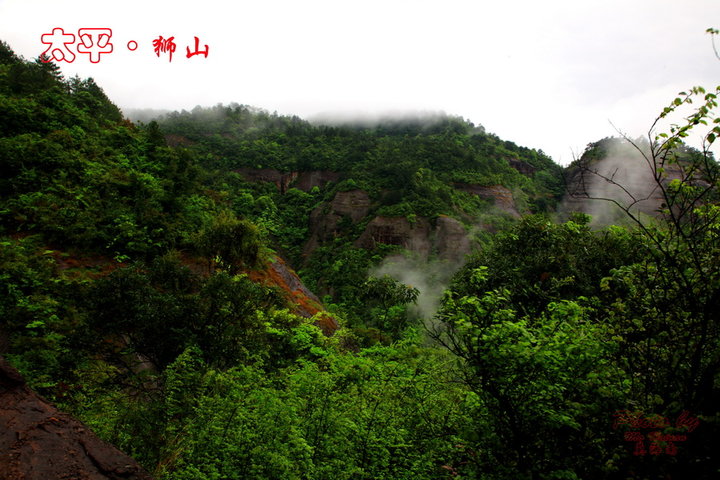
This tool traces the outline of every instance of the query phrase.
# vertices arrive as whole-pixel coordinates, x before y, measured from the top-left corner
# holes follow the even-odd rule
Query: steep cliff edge
[[[501,185],[484,186],[475,184],[454,183],[456,189],[461,190],[484,199],[492,200],[497,208],[506,213],[516,218],[521,216],[514,201],[512,193],[508,188]]]
[[[88,480],[151,480],[150,476],[131,458],[97,437],[83,424],[67,414],[60,412],[53,406],[32,391],[18,372],[0,356],[0,478],[4,480],[53,480],[57,479]]]
[[[368,194],[364,191],[359,189],[336,193],[332,201],[327,204],[319,206],[312,211],[309,216],[310,230],[309,238],[305,245],[303,253],[308,256],[322,243],[335,237],[340,231],[339,224],[345,216],[354,224],[365,218],[368,214],[372,203]]]
[[[261,270],[256,270],[249,272],[250,279],[258,283],[279,288],[288,303],[296,314],[308,318],[325,311],[323,306],[317,296],[306,287],[295,271],[288,266],[282,258],[275,257]],[[340,327],[337,321],[329,313],[316,317],[316,325],[327,335],[331,335]]]
[[[427,258],[432,254],[436,254],[440,259],[458,262],[471,252],[471,241],[463,225],[455,219],[445,216],[440,216],[433,222],[426,218],[420,217],[411,222],[406,217],[390,217],[378,216],[371,221],[355,243],[356,246],[370,249],[375,247],[378,243],[397,245],[417,254],[422,258]]]
[[[336,182],[341,178],[341,173],[325,170],[309,171],[297,172],[297,171],[285,173],[275,169],[266,168],[260,169],[245,167],[234,170],[248,181],[253,182],[267,182],[274,183],[281,193],[285,193],[289,188],[294,187],[304,191],[308,191],[315,187],[324,187],[327,183]]]
[[[319,246],[328,244],[338,237],[348,234],[355,226],[360,225],[362,230],[356,230],[352,242],[357,248],[374,249],[379,244],[398,245],[425,258],[435,255],[444,260],[459,261],[472,250],[472,242],[467,230],[460,221],[445,215],[440,215],[434,218],[417,216],[412,220],[402,216],[373,215],[380,203],[371,199],[368,193],[360,189],[337,192],[331,200],[315,208],[309,216],[309,236],[303,250],[305,257],[309,257]],[[500,185],[484,186],[469,184],[454,184],[455,189],[492,201],[498,210],[515,218],[520,218],[520,213],[509,189]]]

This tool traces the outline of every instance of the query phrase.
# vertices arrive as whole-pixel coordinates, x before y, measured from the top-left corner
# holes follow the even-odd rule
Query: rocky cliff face
[[[425,218],[417,218],[412,224],[406,217],[389,217],[379,216],[372,219],[362,234],[355,243],[357,246],[370,249],[375,248],[377,244],[382,243],[392,245],[397,245],[426,257],[431,253],[431,241],[430,236],[432,228],[429,221]]]
[[[243,176],[246,180],[254,182],[258,181],[274,183],[280,192],[284,193],[290,188],[297,188],[304,191],[310,191],[314,186],[322,187],[331,182],[337,182],[341,175],[337,172],[328,171],[290,172],[285,173],[274,169],[264,169],[240,168],[235,171]]]
[[[520,160],[510,158],[512,159],[508,159],[508,162],[511,167],[515,169],[524,175],[531,176],[537,169],[528,163]]]
[[[352,190],[343,192],[338,192],[329,204],[319,206],[310,213],[310,237],[304,248],[304,254],[309,255],[322,243],[331,239],[339,233],[339,224],[345,216],[353,223],[357,223],[368,215],[371,205],[371,201],[367,193],[362,190]]]
[[[449,217],[439,217],[432,226],[427,218],[418,218],[412,223],[405,218],[380,216],[371,220],[354,245],[371,249],[378,243],[399,245],[424,257],[435,254],[444,259],[458,260],[471,251],[470,239],[461,223]],[[331,201],[316,208],[310,215],[310,236],[303,250],[304,255],[308,256],[319,246],[342,234],[343,221],[350,222],[343,225],[356,224],[364,220],[372,210],[373,203],[367,192],[357,189],[348,191],[337,192]],[[293,187],[307,192],[314,187],[322,187],[341,178],[341,173],[329,171],[289,172],[285,173],[272,169],[241,168],[236,171],[249,181],[273,182],[282,194]],[[492,201],[498,209],[516,218],[520,217],[511,190],[501,185],[486,186],[456,183],[456,188]],[[509,159],[509,164],[522,173],[529,175],[535,171],[534,167],[522,161]]]
[[[327,184],[330,183],[339,181],[341,177],[341,173],[325,170],[319,171],[299,172],[294,187],[304,191],[309,191],[316,186],[321,188]]]
[[[519,219],[520,215],[515,204],[512,193],[509,189],[501,185],[484,186],[475,184],[454,183],[455,188],[480,197],[484,199],[492,200],[497,208]]]
[[[371,249],[380,243],[400,246],[425,258],[435,253],[439,258],[458,261],[471,251],[471,242],[465,229],[460,222],[450,217],[439,216],[433,224],[428,218],[418,217],[412,222],[404,217],[394,217],[378,216],[371,219],[354,244],[359,247]],[[368,194],[362,190],[353,190],[337,193],[331,202],[316,208],[310,215],[310,237],[304,249],[305,255],[309,255],[320,245],[331,240],[342,233],[340,226],[343,219],[352,224],[356,224],[366,218],[371,210],[372,202]]]
[[[368,195],[365,191],[357,189],[343,192],[338,192],[331,203],[330,208],[332,214],[336,216],[346,216],[350,217],[351,221],[355,223],[367,216],[371,205],[371,201]]]
[[[295,271],[290,268],[281,257],[276,257],[262,270],[257,270],[249,272],[250,279],[256,282],[277,287],[281,290],[292,309],[294,313],[304,317],[309,318],[320,312],[326,312],[316,318],[316,325],[323,330],[324,335],[332,335],[339,327],[337,320],[327,313],[316,295],[305,286]]]
[[[455,261],[460,260],[471,251],[471,242],[462,224],[453,218],[442,216],[437,218],[434,227],[427,218],[418,217],[413,223],[404,217],[386,217],[378,216],[373,219],[355,243],[358,247],[373,248],[379,243],[398,245],[417,254],[422,258],[427,258],[432,254],[437,254],[438,258]]]
[[[263,169],[241,168],[235,171],[243,176],[246,180],[254,182],[267,182],[274,183],[280,192],[282,193],[286,192],[290,184],[296,180],[299,172],[293,172],[285,173],[272,169]]]
[[[471,242],[468,233],[460,222],[452,218],[444,216],[439,216],[436,222],[436,235],[434,240],[435,248],[440,258],[456,262],[463,260],[465,256],[471,252]]]
[[[0,356],[0,478],[4,480],[53,480],[57,479],[80,480],[151,480],[150,476],[131,458],[97,437],[84,425],[70,416],[61,412],[29,389],[19,373]]]

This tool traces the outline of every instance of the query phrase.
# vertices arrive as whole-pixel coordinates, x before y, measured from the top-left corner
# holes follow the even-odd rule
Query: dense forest
[[[671,116],[694,100],[695,112],[647,145],[639,145],[660,201],[650,216],[619,204],[619,225],[593,226],[587,213],[556,214],[568,181],[603,176],[597,165],[617,138],[596,142],[566,171],[541,151],[514,145],[461,118],[443,115],[328,126],[235,104],[170,113],[147,123],[128,121],[92,79],[64,78],[53,62],[26,61],[0,41],[0,354],[23,373],[30,387],[138,461],[157,479],[596,479],[717,478],[720,458],[713,444],[720,431],[720,246],[719,172],[712,154],[682,144],[690,129],[707,128],[707,145],[718,135],[715,94],[696,88],[678,97],[661,115]],[[416,284],[397,272],[415,272]]]

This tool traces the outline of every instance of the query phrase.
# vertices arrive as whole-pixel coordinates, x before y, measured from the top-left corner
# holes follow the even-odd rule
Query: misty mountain
[[[719,171],[712,155],[684,147],[679,136],[650,158],[661,163],[654,186],[642,172],[642,160],[621,141],[607,138],[589,146],[581,161],[564,170],[541,151],[516,145],[458,117],[440,114],[319,123],[239,104],[198,107],[133,124],[92,79],[64,78],[53,62],[23,60],[0,41],[0,419],[6,427],[0,434],[11,455],[0,452],[1,478],[21,479],[36,474],[107,478],[201,479],[312,480],[482,478],[499,480],[569,478],[713,478],[720,467],[712,442],[720,433],[720,318]],[[571,213],[592,204],[563,196],[566,183],[585,196],[604,196],[619,202],[648,197],[637,229],[598,213],[611,227],[592,227],[589,216]],[[716,96],[696,89],[706,102],[696,124],[706,126]],[[569,220],[555,221],[559,204]],[[662,193],[661,214],[651,218]]]

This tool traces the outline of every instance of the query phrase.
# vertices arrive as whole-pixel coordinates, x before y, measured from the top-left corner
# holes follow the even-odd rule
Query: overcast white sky
[[[237,102],[306,118],[325,112],[375,113],[389,111],[440,111],[464,117],[507,140],[544,151],[564,165],[588,143],[616,133],[610,122],[635,137],[645,132],[659,111],[680,91],[697,84],[712,88],[720,83],[720,62],[714,56],[707,27],[720,27],[720,0],[591,0],[575,1],[355,0],[171,1],[104,1],[0,0],[0,38],[26,58],[34,58],[46,48],[40,37],[58,27],[77,35],[78,28],[111,28],[114,51],[93,65],[87,55],[79,55],[73,63],[61,63],[65,76],[93,77],[120,108],[190,109],[197,105]],[[177,49],[171,61],[156,56],[151,42],[159,36],[174,36]],[[185,46],[194,47],[194,35],[209,46],[209,57],[185,57]],[[131,39],[140,45],[134,52],[126,47]]]

